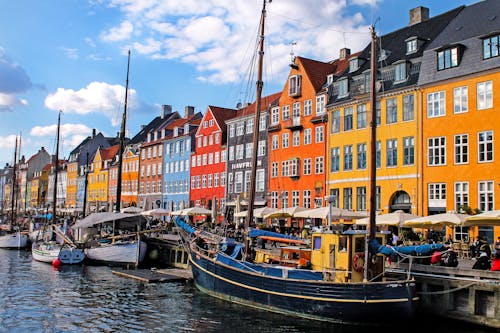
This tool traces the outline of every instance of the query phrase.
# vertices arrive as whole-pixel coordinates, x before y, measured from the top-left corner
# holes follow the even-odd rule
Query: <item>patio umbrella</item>
[[[375,221],[377,225],[381,225],[400,226],[406,221],[412,219],[419,218],[420,216],[407,213],[401,210],[398,210],[392,213],[376,215]],[[369,225],[369,217],[364,218],[356,220],[355,224],[360,225]]]
[[[136,214],[141,213],[143,210],[139,207],[131,206],[129,207],[123,208],[121,211],[121,213],[125,213]]]
[[[492,210],[494,211],[489,211],[481,213],[476,215],[468,216],[463,224],[463,226],[500,226],[500,210]]]
[[[363,212],[357,212],[339,208],[335,207],[331,207],[331,219],[357,219],[362,218],[367,216],[367,213]],[[328,219],[330,211],[330,207],[323,207],[301,211],[294,214],[294,217],[311,218],[315,218]]]
[[[276,209],[276,211],[265,214],[263,215],[263,219],[285,217],[283,218],[291,217],[295,217],[295,214],[308,209],[301,207],[286,207],[288,208]]]
[[[182,214],[181,215],[193,216],[198,215],[211,215],[212,213],[212,211],[202,207],[191,207],[182,210]]]
[[[430,228],[437,229],[442,228],[445,226],[460,226],[465,220],[469,215],[451,212],[447,212],[449,213],[444,213],[426,216],[407,220],[403,223],[402,227],[421,228]]]
[[[265,215],[270,214],[277,211],[277,209],[276,208],[264,207],[260,207],[262,208],[258,208],[254,209],[254,217],[259,218],[264,218]],[[235,217],[246,217],[247,215],[247,211],[245,210],[246,211],[241,211],[237,213],[234,214]]]
[[[145,216],[166,216],[170,215],[171,212],[169,210],[162,208],[158,208],[150,210],[139,213]]]

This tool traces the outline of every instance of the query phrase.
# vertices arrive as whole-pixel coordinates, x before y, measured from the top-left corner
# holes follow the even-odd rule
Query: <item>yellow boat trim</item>
[[[409,300],[406,298],[395,299],[377,300],[353,299],[345,300],[347,299],[339,299],[309,296],[283,293],[265,290],[260,288],[253,287],[236,282],[217,275],[205,269],[193,261],[191,257],[190,258],[191,263],[204,272],[218,279],[231,284],[247,289],[264,293],[287,297],[290,297],[304,299],[308,299],[318,301],[334,302],[367,303],[390,303],[405,302]],[[419,300],[419,297],[414,297],[413,301]]]

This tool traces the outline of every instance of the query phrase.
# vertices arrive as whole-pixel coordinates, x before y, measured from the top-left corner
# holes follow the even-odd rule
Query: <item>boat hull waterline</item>
[[[28,243],[28,235],[24,234],[20,232],[16,232],[14,233],[10,233],[3,235],[0,236],[0,248],[11,249],[17,249],[26,248]]]
[[[305,318],[338,323],[365,324],[382,323],[385,319],[389,321],[396,317],[398,321],[413,318],[418,299],[414,280],[360,283],[338,283],[322,281],[309,281],[270,277],[238,269],[221,263],[197,253],[192,252],[190,258],[195,286],[201,291],[209,295],[232,302],[261,309]]]
[[[82,250],[77,248],[70,247],[64,246],[62,248],[60,244],[46,243],[38,244],[34,243],[32,247],[32,256],[34,260],[42,262],[51,263],[57,259],[64,265],[70,265],[79,264],[83,262],[85,256]]]
[[[141,240],[140,247],[138,250],[139,243],[135,241],[133,242],[125,242],[109,244],[105,243],[100,244],[97,246],[85,249],[85,255],[88,260],[96,263],[115,264],[132,264],[141,263],[144,259],[147,248],[147,244]]]

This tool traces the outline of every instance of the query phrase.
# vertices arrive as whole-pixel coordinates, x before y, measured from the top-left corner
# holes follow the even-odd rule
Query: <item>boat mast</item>
[[[57,128],[56,141],[56,149],[54,167],[54,179],[53,200],[53,222],[55,222],[56,215],[57,191],[58,174],[59,160],[59,151],[60,129],[60,119],[62,111],[61,110],[59,111]]]
[[[126,122],[127,103],[128,95],[129,72],[130,64],[130,49],[128,52],[128,59],[126,80],[125,95],[124,109],[122,117],[119,146],[118,157],[118,171],[117,178],[116,197],[116,201],[115,212],[119,212],[121,207],[121,197],[122,181],[121,183],[122,176],[123,154],[124,149],[124,145]]]
[[[87,199],[88,183],[88,178],[89,160],[88,162],[89,157],[89,153],[87,150],[86,155],[86,161],[85,172],[84,189],[83,208],[83,218],[85,218],[86,214]]]
[[[371,36],[371,102],[371,120],[370,125],[371,129],[370,144],[370,202],[369,221],[368,230],[369,232],[365,246],[366,250],[365,249],[364,279],[366,282],[368,273],[369,251],[369,241],[375,239],[376,203],[376,141],[377,116],[376,105],[376,79],[377,72],[376,67],[377,61],[376,46],[377,38],[374,26],[370,26]]]
[[[17,171],[16,166],[17,159],[17,155],[18,143],[17,136],[16,134],[15,143],[14,161],[13,170],[12,180],[11,199],[11,226],[14,222],[15,214],[15,209],[16,185],[17,179],[16,175]]]
[[[253,145],[251,167],[250,185],[249,194],[247,216],[245,223],[245,230],[253,223],[254,198],[255,194],[257,161],[258,149],[259,129],[261,105],[261,100],[263,85],[262,76],[264,49],[264,30],[266,10],[266,0],[263,0],[263,5],[261,17],[260,30],[259,52],[258,65],[258,75],[256,83],[256,98],[254,120]]]

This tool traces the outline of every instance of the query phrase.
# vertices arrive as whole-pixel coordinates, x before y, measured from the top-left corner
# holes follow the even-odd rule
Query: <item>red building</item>
[[[219,217],[223,211],[225,204],[226,164],[226,120],[230,119],[236,116],[237,110],[218,107],[213,106],[209,106],[195,135],[195,148],[191,157],[190,186],[190,207],[198,206],[213,210]],[[217,219],[222,221],[222,216]]]

